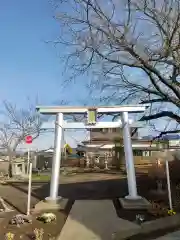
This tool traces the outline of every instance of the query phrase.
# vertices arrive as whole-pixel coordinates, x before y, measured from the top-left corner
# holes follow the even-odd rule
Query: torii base
[[[68,199],[65,199],[61,197],[58,197],[55,201],[53,198],[53,200],[49,197],[46,198],[46,199],[37,203],[32,211],[33,213],[36,212],[41,212],[51,210],[51,211],[56,210],[64,210],[66,208],[68,201]]]
[[[141,197],[138,199],[132,199],[124,198],[120,198],[120,202],[123,208],[126,209],[149,209],[151,205],[151,203],[146,199]]]

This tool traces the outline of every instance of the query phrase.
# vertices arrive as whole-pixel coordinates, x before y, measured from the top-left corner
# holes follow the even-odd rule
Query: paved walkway
[[[72,208],[65,224],[62,230],[58,240],[107,240],[116,239],[119,234],[125,236],[130,233],[134,234],[134,231],[138,231],[140,227],[138,225],[123,219],[118,218],[112,201],[110,200],[79,200],[74,203]]]
[[[180,230],[175,232],[174,232],[166,235],[158,238],[153,240],[180,240]]]

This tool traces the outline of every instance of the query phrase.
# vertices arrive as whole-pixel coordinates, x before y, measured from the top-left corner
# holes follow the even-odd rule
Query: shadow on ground
[[[107,199],[111,199],[114,203],[118,198],[126,196],[128,194],[127,179],[110,179],[106,180],[93,181],[73,183],[59,184],[59,195],[70,200],[68,207],[68,213],[75,200],[94,200]],[[48,196],[49,196],[50,183],[39,182],[32,184],[32,196],[37,199],[41,200]],[[137,186],[139,194],[146,197],[148,190],[152,187],[152,183],[147,176],[143,175],[138,177],[137,178]],[[83,224],[84,224],[87,229],[89,229],[97,235],[100,238],[98,239],[107,240],[102,238],[103,236],[99,230],[98,226],[94,228],[94,224],[90,224],[89,220],[87,225],[84,221],[80,222],[79,218],[77,219],[73,219]],[[10,186],[19,190],[27,194],[28,184],[23,182],[17,183],[9,183]]]
[[[96,200],[101,199],[112,199],[116,198],[123,197],[128,194],[127,180],[125,179],[109,179],[107,180],[92,181],[84,182],[72,183],[60,184],[59,187],[59,196],[61,196],[68,199],[75,200],[92,199]],[[32,183],[32,196],[40,200],[44,199],[45,197],[49,196],[50,187],[50,183],[40,182],[36,183]],[[148,190],[147,185],[147,183],[149,187],[150,182],[148,177],[142,175],[142,176],[137,177],[137,184],[138,192],[141,194],[145,194]],[[14,183],[9,183],[9,185],[27,194],[28,185],[25,181],[25,183],[21,182],[18,182]]]
[[[91,200],[108,199],[112,199],[114,204],[116,208],[121,208],[118,206],[117,200],[118,198],[126,196],[128,193],[127,181],[124,177],[124,179],[110,179],[93,181],[89,181],[69,183],[59,184],[59,195],[70,200],[67,211],[68,213],[74,201],[75,200]],[[145,175],[141,174],[143,175],[137,176],[137,188],[140,195],[144,197],[148,197],[149,190],[155,187],[156,183]],[[32,196],[38,200],[36,201],[41,200],[48,196],[49,196],[50,183],[41,182],[37,182],[32,184]],[[73,220],[75,220],[83,225],[88,229],[89,229],[100,237],[98,238],[104,240],[102,236],[98,226],[99,225],[95,226],[89,222],[82,221],[82,220],[78,218]],[[17,189],[23,193],[27,195],[28,184],[26,181],[25,183],[19,182],[14,183],[9,183],[9,185],[15,189]],[[148,236],[136,236],[129,239],[135,240],[138,239],[152,239]],[[120,218],[123,210],[119,210],[122,212],[117,212]],[[61,230],[60,223],[58,223],[59,231]],[[75,181],[75,177],[71,177],[74,181]],[[160,235],[164,235],[161,232]],[[10,201],[12,199],[7,199]],[[82,177],[83,179],[84,173]],[[158,236],[153,236],[156,237]],[[172,175],[173,178],[173,174]]]

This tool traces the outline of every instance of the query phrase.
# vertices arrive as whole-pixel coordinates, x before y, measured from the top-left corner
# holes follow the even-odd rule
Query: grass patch
[[[32,181],[50,181],[51,177],[50,175],[43,175],[45,174],[42,175],[32,174]]]

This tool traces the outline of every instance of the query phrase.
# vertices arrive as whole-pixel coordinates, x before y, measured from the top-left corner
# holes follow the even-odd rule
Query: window
[[[112,129],[113,133],[119,132],[117,130],[117,129],[118,128],[114,128]]]
[[[106,127],[105,129],[104,127],[102,130],[103,133],[106,133],[107,131]]]
[[[107,133],[108,129],[106,128],[102,128],[98,130],[100,131],[98,132]]]
[[[143,151],[141,150],[133,150],[133,155],[136,156],[143,156]]]
[[[95,133],[100,132],[100,129],[96,128],[92,129],[90,129],[91,134],[92,133]]]
[[[114,129],[110,128],[108,130],[109,133],[112,133],[112,130]]]
[[[143,151],[143,156],[148,157],[151,155],[150,152],[151,151]]]

